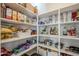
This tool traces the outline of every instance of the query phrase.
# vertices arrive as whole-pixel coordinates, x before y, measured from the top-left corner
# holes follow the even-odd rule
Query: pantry
[[[38,9],[30,4],[31,3],[0,3],[0,17],[1,25],[0,23],[1,30],[0,28],[1,34],[1,38],[0,42],[1,46],[0,50],[1,48],[0,55],[3,56],[79,56],[79,5],[78,3],[67,7],[61,8],[47,12],[42,14],[38,14]]]

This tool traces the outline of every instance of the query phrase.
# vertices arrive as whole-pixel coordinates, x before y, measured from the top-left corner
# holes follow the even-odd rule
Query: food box
[[[23,22],[23,14],[22,14],[18,12],[18,21]]]
[[[34,8],[31,3],[26,3],[26,9],[27,9],[33,12],[34,14]]]
[[[12,13],[12,19],[16,21],[17,21],[17,13],[18,12],[14,11]]]
[[[12,19],[12,9],[8,8],[6,10],[6,18],[8,19]]]

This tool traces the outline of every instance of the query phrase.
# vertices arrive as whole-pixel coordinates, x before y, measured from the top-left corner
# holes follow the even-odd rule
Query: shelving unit
[[[60,51],[59,56],[61,52],[67,54],[74,56],[79,56],[79,54],[73,52],[62,50],[64,49],[60,49],[61,46],[60,45],[61,39],[64,40],[62,39],[67,40],[79,40],[79,37],[75,36],[70,36],[66,35],[68,36],[64,35],[61,35],[61,32],[63,32],[63,29],[60,28],[63,26],[68,25],[72,24],[71,25],[73,24],[76,25],[74,24],[78,25],[79,23],[79,21],[65,21],[61,22],[61,13],[62,13],[75,10],[79,9],[79,7],[78,9],[79,4],[77,4],[67,7],[61,8],[57,10],[52,11],[42,14],[39,15],[39,20],[44,17],[46,17],[46,18],[52,15],[57,13],[58,15],[58,22],[56,23],[51,22],[53,23],[46,23],[48,24],[45,23],[37,25],[40,27],[49,26],[58,26],[58,35],[54,35],[46,34],[39,34],[40,37],[47,37],[58,38],[58,42],[59,44],[58,48],[59,46],[58,51],[59,53]],[[42,44],[40,46],[51,49],[52,50],[50,47]],[[78,32],[79,27],[75,26],[74,27],[78,28],[77,30]],[[69,44],[66,42],[65,42],[65,43]],[[62,20],[64,20],[63,18]],[[45,22],[44,20],[43,22]],[[77,35],[79,35],[78,33]],[[55,48],[54,46],[53,48]],[[71,20],[72,20],[72,19],[71,18]],[[39,28],[39,30],[40,30],[40,29]],[[75,42],[74,41],[74,43],[75,43]],[[40,44],[40,43],[39,42],[39,44]],[[76,45],[75,44],[75,46],[76,46]]]
[[[66,21],[62,19],[61,21],[61,14],[65,12],[71,11],[79,9],[79,4],[76,4],[68,7],[62,8],[55,10],[53,10],[53,11],[38,15],[39,14],[35,14],[25,8],[19,4],[15,3],[5,3],[5,5],[12,9],[22,13],[23,14],[29,16],[27,17],[36,18],[37,19],[36,24],[26,23],[22,22],[18,22],[10,19],[11,20],[4,18],[0,18],[1,22],[11,23],[16,25],[20,25],[28,27],[29,26],[30,28],[30,25],[33,29],[35,26],[36,31],[37,29],[37,34],[35,35],[26,35],[25,37],[23,36],[24,37],[19,37],[11,38],[4,40],[6,39],[2,40],[1,41],[1,45],[6,44],[12,42],[20,41],[21,40],[25,40],[23,39],[27,40],[27,38],[31,38],[36,37],[37,39],[37,43],[33,45],[29,46],[31,47],[17,54],[12,54],[12,56],[20,56],[24,54],[25,53],[26,53],[31,50],[35,48],[36,46],[37,50],[37,54],[38,52],[39,47],[38,49],[39,46],[42,47],[49,49],[50,49],[59,53],[59,56],[61,52],[64,53],[74,56],[79,56],[79,54],[73,52],[67,51],[63,50],[65,49],[60,49],[61,45],[60,47],[60,44],[62,40],[62,39],[67,40],[79,40],[79,37],[74,36],[70,36],[66,35],[65,36],[60,34],[62,33],[60,32],[63,32],[63,29],[60,28],[66,25],[78,24],[77,25],[79,24],[79,21]],[[56,47],[50,46],[45,45],[40,43],[39,42],[40,37],[56,38],[58,41],[58,50]],[[46,26],[50,29],[48,29],[48,33],[46,34],[40,34],[40,27],[45,27]],[[54,20],[49,19],[52,21],[49,22],[47,21],[47,23],[43,24],[39,24],[39,22],[43,17],[44,19],[43,18],[44,22],[43,20],[44,23],[46,19],[47,20],[50,20],[47,18],[50,18],[52,15],[52,19]],[[52,35],[49,33],[50,31],[51,26],[52,27],[54,27],[52,28],[56,27],[57,31],[58,32]],[[78,36],[79,34],[79,33],[77,34]],[[77,27],[78,28],[79,30],[79,27]],[[67,43],[66,41],[65,43]]]
[[[30,11],[24,7],[19,4],[15,3],[5,3],[6,6],[12,9],[25,15],[28,17],[32,18],[36,18],[37,20],[37,14],[34,13]],[[20,36],[11,38],[1,40],[0,44],[3,45],[5,45],[9,43],[11,44],[12,41],[12,43],[15,42],[25,40],[29,39],[30,38],[36,37],[37,39],[37,33],[36,35],[32,35],[30,34],[29,36],[29,34],[25,36],[22,36],[18,37]],[[36,24],[28,23],[17,21],[16,21],[12,19],[0,18],[1,22],[2,24],[2,22],[9,23],[15,25],[20,25],[24,26],[29,27],[31,26],[32,28],[36,27],[37,29],[37,21]],[[34,44],[30,46],[31,47],[25,50],[20,52],[21,53],[15,54],[13,52],[12,56],[20,56],[24,54],[25,53],[26,53],[31,50],[37,47],[37,44]],[[14,48],[19,45],[18,42]],[[11,47],[10,49],[12,49]],[[23,43],[21,43],[21,44],[22,44]],[[7,47],[7,46],[6,45],[6,47]],[[20,42],[19,42],[19,43],[20,43]]]

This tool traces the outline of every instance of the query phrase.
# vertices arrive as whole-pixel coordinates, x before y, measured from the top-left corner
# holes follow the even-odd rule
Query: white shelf
[[[79,21],[71,21],[69,22],[61,22],[60,24],[64,25],[62,24],[68,24],[79,23]]]
[[[37,48],[37,44],[33,44],[35,45],[31,45],[30,48],[27,49],[19,53],[11,55],[14,56],[20,56],[24,54],[25,53],[26,53],[31,50],[35,48],[36,46]]]
[[[50,37],[58,38],[60,36],[56,35],[47,35],[41,34],[38,36]]]
[[[40,25],[40,24],[37,26],[47,26],[54,25],[58,25],[58,23],[51,23],[49,24],[44,24]]]
[[[58,49],[52,46],[48,46],[43,44],[39,44],[39,46],[50,49],[58,52]]]
[[[25,37],[21,37],[13,38],[5,39],[1,40],[1,43],[6,43],[15,41],[19,40],[23,40],[24,39],[34,37],[38,35],[29,35]]]
[[[23,25],[27,25],[34,26],[38,26],[35,24],[26,23],[22,22],[16,21],[10,19],[0,18],[1,21],[10,23]]]
[[[36,17],[36,14],[32,12],[24,7],[17,3],[5,3],[5,5],[12,9],[22,13],[31,17]]]
[[[74,56],[79,56],[79,54],[73,52],[67,51],[66,52],[63,48],[60,52],[68,54]]]
[[[77,38],[74,36],[60,36],[60,38],[65,39],[70,39],[79,40],[79,38]]]

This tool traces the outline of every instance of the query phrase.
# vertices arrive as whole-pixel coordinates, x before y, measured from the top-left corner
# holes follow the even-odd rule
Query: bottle
[[[67,35],[67,30],[65,26],[63,30],[63,35]]]
[[[50,35],[53,35],[53,30],[51,26],[50,31]]]

